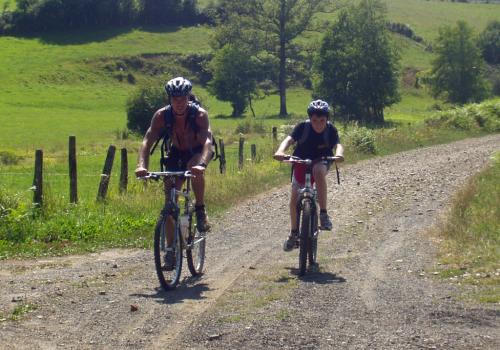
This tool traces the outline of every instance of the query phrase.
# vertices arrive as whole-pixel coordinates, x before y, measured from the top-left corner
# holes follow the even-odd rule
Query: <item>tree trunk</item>
[[[253,108],[252,102],[252,98],[250,94],[248,97],[249,102],[249,106],[252,113],[254,120],[256,117],[255,112]]]
[[[285,16],[286,6],[286,0],[281,0],[280,19],[280,50],[279,54],[280,62],[279,83],[280,101],[280,116],[284,116],[288,115],[287,111],[286,100],[286,47],[285,26],[286,20]]]

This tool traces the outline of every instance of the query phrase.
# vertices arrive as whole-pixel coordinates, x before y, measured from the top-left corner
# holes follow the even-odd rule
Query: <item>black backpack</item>
[[[160,164],[161,168],[161,171],[165,171],[166,160],[168,155],[171,148],[171,144],[173,127],[175,120],[172,109],[171,105],[166,106],[164,114],[165,127],[157,141],[155,143],[150,153],[152,155],[160,141],[163,141],[160,148],[161,156]],[[196,122],[196,118],[198,114],[200,107],[199,103],[191,103],[188,107],[188,112],[187,121],[191,129],[197,134],[199,128]],[[212,152],[212,159],[215,160],[219,157],[218,150],[218,146],[212,134],[212,143],[213,147]]]

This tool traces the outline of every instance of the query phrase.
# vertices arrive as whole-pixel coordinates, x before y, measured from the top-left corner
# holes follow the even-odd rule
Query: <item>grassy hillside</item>
[[[77,130],[82,144],[108,143],[117,129],[123,129],[125,125],[124,103],[133,85],[117,81],[112,75],[97,69],[94,63],[102,58],[130,56],[148,53],[188,53],[209,51],[210,28],[201,27],[187,28],[156,28],[150,31],[127,28],[79,33],[68,33],[53,35],[44,35],[36,38],[0,37],[0,74],[2,81],[0,88],[0,113],[2,148],[28,150],[47,145],[59,147],[59,141]],[[409,23],[418,34],[429,40],[435,38],[438,26],[454,22],[458,19],[466,19],[478,30],[482,29],[490,19],[500,18],[500,6],[492,4],[470,4],[417,0],[387,0],[390,21]],[[388,110],[388,117],[401,120],[405,114],[409,120],[414,120],[426,113],[428,107],[433,104],[423,92],[405,90],[402,103]],[[433,55],[423,50],[424,46],[394,34],[394,39],[402,54],[402,66],[421,70],[429,67]],[[310,96],[309,92],[298,89],[291,92],[289,100],[289,109],[292,113],[303,114],[304,106]],[[255,103],[258,115],[271,115],[277,112],[276,96]],[[207,101],[212,115],[228,114],[231,108],[225,103],[220,103],[201,90]],[[207,4],[200,0],[201,7]]]

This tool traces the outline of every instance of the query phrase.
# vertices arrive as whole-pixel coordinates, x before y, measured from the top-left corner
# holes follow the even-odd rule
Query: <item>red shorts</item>
[[[306,173],[307,165],[303,164],[294,164],[293,169],[293,182],[298,184],[301,187],[305,186],[305,177]],[[313,177],[311,173],[311,185],[313,185],[315,181],[314,176]]]

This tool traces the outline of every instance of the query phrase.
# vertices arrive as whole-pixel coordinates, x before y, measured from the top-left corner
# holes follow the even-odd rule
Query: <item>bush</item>
[[[372,130],[365,127],[361,127],[356,123],[352,123],[346,127],[345,132],[346,143],[347,149],[352,148],[356,151],[361,153],[368,154],[375,154],[377,153],[375,132]]]
[[[19,163],[19,161],[23,160],[24,158],[20,156],[18,156],[11,152],[7,151],[0,151],[0,164],[9,165],[15,165]]]
[[[31,222],[31,213],[29,209],[23,208],[17,196],[9,195],[4,189],[0,188],[0,241],[14,242],[17,243],[23,242],[33,234],[33,226]]]
[[[453,128],[463,130],[482,130],[490,132],[496,132],[500,131],[500,102],[487,102],[480,104],[471,104],[461,108],[457,108],[446,111],[440,112],[432,117],[425,120],[425,122],[428,126],[435,127]]]
[[[151,119],[156,111],[164,106],[166,102],[165,95],[161,88],[155,87],[148,86],[139,88],[128,98],[126,107],[127,111],[127,127],[131,130],[143,134],[146,132],[150,125]]]

